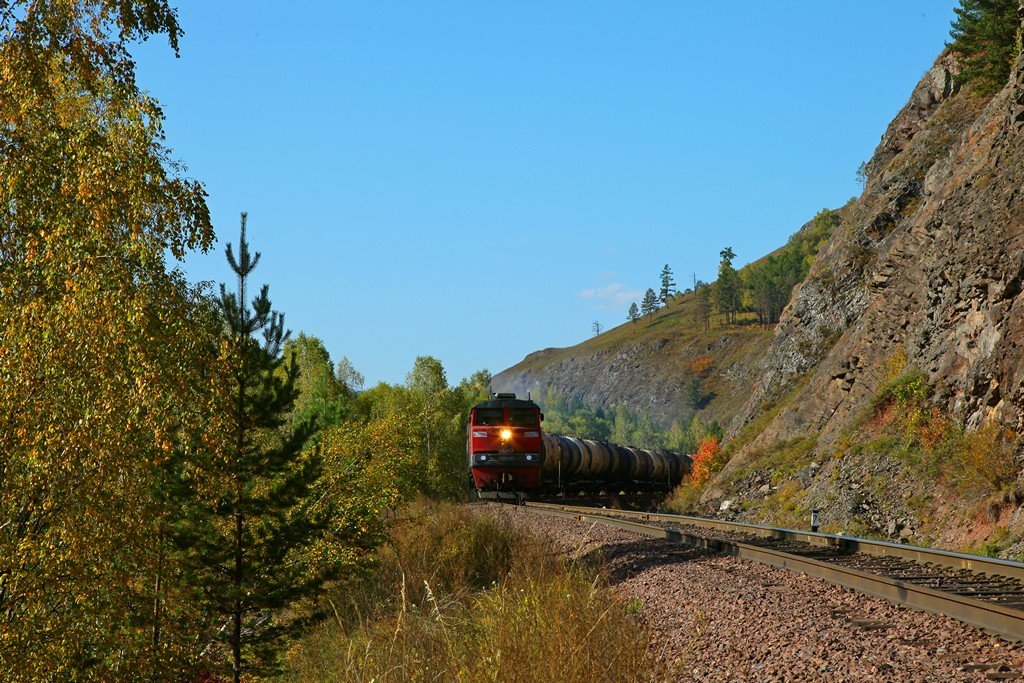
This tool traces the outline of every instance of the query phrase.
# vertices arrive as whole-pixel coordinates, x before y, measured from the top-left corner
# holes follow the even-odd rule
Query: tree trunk
[[[152,640],[153,652],[153,667],[152,680],[157,681],[159,673],[162,610],[162,577],[164,562],[164,527],[161,522],[158,532],[158,550],[153,613],[153,636]]]
[[[234,580],[235,598],[233,609],[233,633],[231,641],[233,660],[233,683],[240,683],[242,662],[241,651],[242,624],[243,566],[243,555],[242,464],[245,446],[245,382],[240,378],[238,384],[237,410],[236,459],[235,482],[236,487],[235,532],[234,545],[235,555]],[[240,288],[244,293],[244,279]]]
[[[242,604],[241,600],[242,584],[242,540],[243,522],[241,512],[236,512],[235,543],[235,582],[236,596],[233,613],[233,634],[232,641],[233,667],[233,683],[240,683],[241,677],[241,643],[242,621]]]

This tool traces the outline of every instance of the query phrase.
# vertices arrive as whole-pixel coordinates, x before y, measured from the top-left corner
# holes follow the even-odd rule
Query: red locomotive
[[[482,498],[496,498],[505,493],[518,497],[521,492],[538,489],[541,484],[543,453],[541,423],[543,416],[538,405],[531,400],[517,399],[515,393],[498,393],[490,400],[476,404],[470,411],[467,444],[467,454],[472,486]]]
[[[531,400],[517,399],[514,393],[498,393],[490,400],[476,404],[470,411],[467,439],[467,455],[471,488],[482,498],[512,498],[518,500],[537,494],[573,494],[666,493],[679,484],[692,465],[690,456],[680,451],[636,448],[602,441],[544,433],[540,426],[543,416],[538,405]]]

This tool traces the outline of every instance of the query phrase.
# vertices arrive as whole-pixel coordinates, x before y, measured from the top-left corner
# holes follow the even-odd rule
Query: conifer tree
[[[993,95],[1006,84],[1014,61],[1020,53],[1020,20],[1018,16],[1019,0],[961,0],[959,7],[953,8],[957,18],[951,23],[951,36],[954,40],[948,44],[962,56],[962,69],[959,77],[965,81],[973,83],[976,92],[981,95]]]
[[[730,322],[734,322],[740,309],[741,299],[741,284],[739,275],[732,265],[735,254],[731,247],[727,247],[720,252],[721,259],[718,274],[718,279],[715,285],[715,292],[718,311]]]
[[[712,310],[711,287],[702,282],[698,281],[698,286],[696,289],[696,305],[694,309],[695,321],[707,332],[710,328]]]
[[[634,323],[636,323],[640,316],[639,309],[636,302],[632,302],[629,308],[627,315],[628,320]]]
[[[668,264],[665,264],[660,275],[661,286],[659,298],[662,304],[667,304],[675,293],[676,289],[671,270]]]
[[[650,316],[659,309],[659,304],[657,296],[652,288],[648,288],[641,302],[641,313],[646,316]]]
[[[700,381],[697,377],[693,377],[686,386],[685,391],[685,396],[686,404],[692,409],[696,411],[701,405],[703,398],[701,391]]]
[[[285,636],[298,631],[316,616],[288,608],[316,591],[331,574],[331,567],[311,568],[299,559],[303,550],[318,540],[328,523],[309,514],[306,496],[321,474],[319,457],[302,449],[315,430],[313,418],[295,425],[288,424],[297,393],[295,386],[299,371],[294,356],[285,364],[281,348],[289,336],[284,326],[284,315],[272,310],[266,284],[247,306],[248,279],[261,257],[250,252],[246,236],[246,213],[242,213],[238,255],[228,243],[225,256],[238,279],[238,292],[228,292],[223,285],[217,303],[223,323],[223,354],[233,398],[227,414],[228,446],[210,458],[207,487],[217,492],[217,502],[204,518],[201,502],[185,524],[184,536],[194,544],[199,565],[195,570],[210,609],[221,622],[213,637],[230,647],[231,675],[236,683],[246,674],[272,673]]]
[[[865,189],[868,178],[868,166],[866,161],[862,161],[856,169],[855,176],[856,181],[861,187],[862,191]]]

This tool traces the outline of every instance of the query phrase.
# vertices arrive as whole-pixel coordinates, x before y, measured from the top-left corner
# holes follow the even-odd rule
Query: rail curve
[[[954,552],[844,536],[669,514],[601,509],[551,503],[527,502],[526,506],[539,512],[589,520],[645,536],[665,539],[815,576],[831,583],[922,611],[949,616],[1013,641],[1024,641],[1024,563]]]

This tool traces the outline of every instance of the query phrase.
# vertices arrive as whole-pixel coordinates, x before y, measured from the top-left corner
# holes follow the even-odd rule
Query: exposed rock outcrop
[[[824,248],[807,279],[794,293],[761,367],[762,381],[732,424],[733,434],[762,411],[768,397],[777,395],[801,372],[813,373],[793,402],[794,409],[781,412],[747,449],[748,453],[772,442],[820,430],[819,448],[825,449],[878,390],[888,358],[904,353],[908,364],[926,372],[940,402],[958,419],[971,428],[989,416],[1014,429],[1024,429],[1024,300],[1020,298],[1024,273],[1024,138],[1024,81],[1022,60],[1005,90],[987,103],[957,87],[954,58],[944,53],[922,79],[912,97],[887,130],[868,167],[870,181],[843,226]]]
[[[981,515],[990,524],[1012,525],[1024,556],[1024,483],[992,485],[973,499],[934,485],[890,450],[855,433],[894,367],[913,368],[926,375],[934,408],[968,433],[989,422],[1024,435],[1024,54],[1019,57],[1003,90],[988,100],[959,85],[957,59],[948,51],[924,74],[907,103],[889,125],[866,168],[868,180],[862,196],[842,210],[842,223],[821,249],[806,279],[796,288],[774,331],[742,340],[739,347],[715,349],[727,361],[717,367],[727,399],[712,405],[717,419],[730,418],[728,434],[739,448],[702,500],[716,511],[729,499],[727,515],[802,515],[806,508],[822,507],[826,521],[844,528],[906,540],[924,533],[931,542],[953,545],[986,540],[984,525],[971,520]],[[548,350],[497,377],[514,385],[554,386],[604,406],[623,401],[666,422],[682,410],[681,358],[695,355],[703,342],[668,334],[661,345],[611,343],[592,349]],[[723,344],[729,343],[729,327],[719,331]]]
[[[636,414],[646,414],[665,428],[693,413],[686,400],[684,388],[692,373],[688,367],[695,358],[706,357],[712,360],[710,371],[701,380],[702,399],[700,411],[701,418],[727,423],[747,398],[756,379],[756,367],[767,347],[771,332],[754,326],[739,328],[716,328],[706,333],[694,331],[685,302],[676,302],[651,321],[645,320],[605,334],[619,336],[607,338],[599,337],[565,349],[546,349],[529,355],[520,363],[494,376],[492,386],[495,391],[513,391],[524,396],[528,390],[539,396],[549,387],[565,395],[578,396],[593,407],[611,408],[621,404]]]

